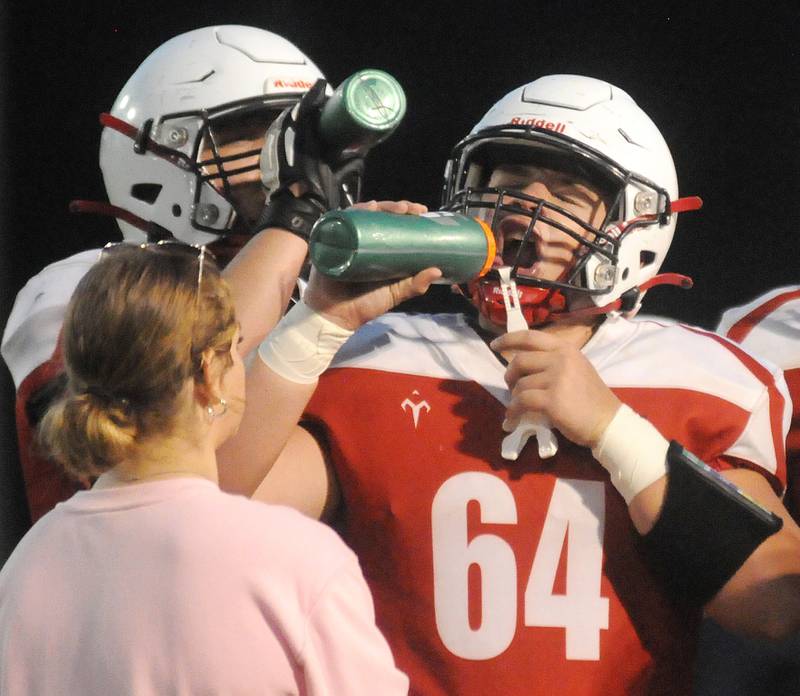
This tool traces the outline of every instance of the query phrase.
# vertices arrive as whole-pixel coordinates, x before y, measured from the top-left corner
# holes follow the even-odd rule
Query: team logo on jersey
[[[431,411],[431,406],[424,400],[417,402],[411,400],[411,398],[406,398],[400,405],[404,412],[410,409],[414,424],[414,428],[417,429],[421,412],[424,408],[426,413]],[[420,396],[418,391],[414,390],[412,393],[412,397],[416,396]]]

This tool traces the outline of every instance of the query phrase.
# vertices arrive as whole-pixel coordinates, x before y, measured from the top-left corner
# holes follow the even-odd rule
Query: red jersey
[[[325,437],[344,501],[340,532],[359,557],[375,599],[378,623],[392,646],[398,665],[411,677],[411,693],[428,695],[643,694],[689,694],[696,616],[670,603],[637,552],[637,537],[624,502],[588,449],[559,438],[559,451],[552,459],[540,460],[534,440],[514,463],[501,459],[502,422],[509,393],[503,380],[505,367],[459,315],[387,315],[363,328],[340,350],[333,368],[324,375],[305,415]],[[675,439],[717,469],[745,465],[761,471],[780,492],[784,486],[783,439],[788,422],[787,394],[778,369],[773,372],[724,339],[689,328],[608,318],[583,351],[618,397],[655,424],[666,438]]]
[[[99,257],[101,249],[90,249],[50,264],[30,279],[18,294],[4,331],[2,341],[2,355],[13,377],[17,391],[16,400],[16,421],[19,455],[31,519],[33,523],[58,503],[70,497],[83,486],[69,477],[61,466],[43,456],[36,448],[34,440],[35,431],[30,425],[27,414],[29,400],[52,380],[63,373],[59,336],[69,301],[79,281]]]
[[[786,444],[788,485],[785,504],[795,518],[800,524],[800,286],[786,286],[768,292],[748,304],[730,309],[723,314],[718,332],[739,343],[749,351],[774,363],[783,370],[793,405],[792,421]]]

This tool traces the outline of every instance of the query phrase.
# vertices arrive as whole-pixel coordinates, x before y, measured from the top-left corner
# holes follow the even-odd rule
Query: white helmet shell
[[[610,264],[607,258],[597,253],[589,253],[583,264],[581,286],[589,291],[594,305],[603,306],[656,275],[667,253],[673,236],[677,214],[668,214],[670,202],[678,199],[677,178],[671,154],[657,127],[625,91],[601,80],[576,75],[550,75],[538,79],[514,90],[497,102],[476,125],[469,136],[456,147],[445,174],[445,206],[467,187],[474,185],[470,180],[470,157],[477,147],[493,142],[517,143],[560,142],[576,157],[590,153],[594,162],[599,163],[624,186],[615,216],[606,226],[605,231],[613,230],[613,225],[644,214],[660,214],[657,223],[634,226],[620,238],[616,264]]]
[[[148,222],[154,222],[185,242],[193,244],[211,243],[232,226],[236,214],[231,202],[193,169],[209,116],[234,114],[243,109],[268,106],[279,110],[294,103],[323,75],[312,61],[289,41],[269,31],[247,26],[227,25],[197,29],[177,36],[164,43],[144,60],[119,93],[110,112],[112,116],[146,132],[155,143],[172,151],[190,166],[181,166],[149,150],[135,152],[133,139],[106,125],[101,136],[100,163],[109,201]],[[144,242],[144,233],[130,223],[119,221],[125,239]]]

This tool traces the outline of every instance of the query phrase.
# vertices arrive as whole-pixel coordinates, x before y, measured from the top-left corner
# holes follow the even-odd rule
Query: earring
[[[209,420],[221,417],[227,412],[228,408],[227,402],[224,398],[220,398],[220,401],[215,405],[221,409],[219,411],[215,411],[215,406],[209,405],[206,410]]]

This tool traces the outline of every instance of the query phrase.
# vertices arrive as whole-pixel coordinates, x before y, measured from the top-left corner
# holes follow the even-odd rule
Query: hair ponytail
[[[200,288],[199,257],[180,245],[168,245],[163,248],[120,245],[91,268],[76,288],[65,318],[63,336],[67,383],[61,397],[53,403],[44,416],[39,429],[38,442],[72,474],[81,477],[96,476],[131,456],[152,437],[174,433],[188,405],[180,397],[188,380],[197,380],[202,376],[201,358],[206,349],[229,350],[236,326],[230,292],[212,259],[205,257]]]
[[[47,410],[39,429],[39,443],[60,462],[68,473],[77,478],[96,477],[125,458],[136,444],[139,433],[135,416],[129,402],[109,401],[89,392],[75,393],[69,390]]]

